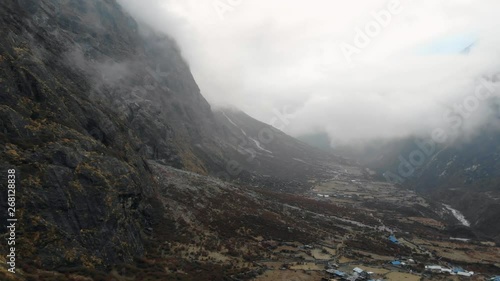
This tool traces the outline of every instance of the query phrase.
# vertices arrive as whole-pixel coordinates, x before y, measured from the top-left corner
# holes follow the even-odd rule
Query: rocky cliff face
[[[97,267],[129,261],[144,252],[144,243],[157,221],[155,214],[163,213],[163,205],[158,203],[157,188],[146,159],[201,174],[209,174],[256,185],[264,185],[290,191],[306,186],[309,178],[327,176],[337,158],[323,154],[241,113],[214,114],[196,84],[174,41],[138,24],[113,0],[102,1],[92,0],[81,1],[21,0],[0,3],[0,160],[0,170],[16,168],[21,180],[18,197],[22,226],[18,231],[23,262],[47,269],[78,266]],[[258,135],[262,127],[272,132],[274,139],[270,144],[259,141]],[[0,198],[3,209],[6,201],[2,192]],[[5,220],[5,213],[0,213],[0,220]]]
[[[16,168],[21,181],[18,190],[20,223],[18,246],[23,261],[49,269],[63,265],[70,267],[80,265],[104,266],[108,264],[129,260],[143,251],[143,231],[151,223],[147,214],[154,187],[141,153],[143,145],[137,135],[127,123],[124,115],[117,115],[110,105],[100,100],[101,91],[94,78],[97,74],[85,66],[96,67],[91,61],[106,58],[126,58],[139,41],[125,26],[133,21],[125,15],[111,2],[93,2],[67,1],[63,4],[49,1],[7,1],[0,4],[1,21],[0,66],[0,116],[1,170]],[[2,208],[7,201],[2,192]],[[2,212],[2,221],[7,213]]]

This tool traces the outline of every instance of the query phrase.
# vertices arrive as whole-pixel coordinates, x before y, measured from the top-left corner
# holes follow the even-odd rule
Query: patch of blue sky
[[[455,34],[448,36],[437,38],[429,42],[425,43],[421,45],[414,50],[417,55],[453,55],[458,54],[467,53],[470,48],[477,40],[477,36],[472,33],[465,33],[463,34]]]

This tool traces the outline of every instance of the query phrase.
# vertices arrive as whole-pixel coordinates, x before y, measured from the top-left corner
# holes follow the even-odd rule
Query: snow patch
[[[258,149],[259,149],[268,153],[273,154],[272,151],[270,151],[261,146],[260,142],[259,142],[256,140],[252,138],[250,138],[256,145]]]
[[[468,171],[466,172],[470,171],[474,172],[481,166],[478,164],[476,165],[474,165],[465,169],[465,171]]]
[[[310,164],[301,159],[297,158],[292,158],[293,160],[304,163],[305,164],[310,165]]]
[[[246,136],[247,136],[246,132],[242,129],[228,117],[225,113],[226,112],[222,112],[222,113],[227,119],[231,124],[240,129],[242,133]]]
[[[453,215],[461,224],[465,226],[470,227],[470,223],[461,212],[457,210],[452,208],[451,206],[444,204],[443,204]]]
[[[464,242],[468,242],[472,239],[461,238],[458,238],[450,237],[450,240],[452,240]]]

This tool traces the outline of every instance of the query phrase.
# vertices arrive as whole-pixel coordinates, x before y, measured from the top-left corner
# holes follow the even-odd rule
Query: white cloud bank
[[[480,77],[498,73],[500,64],[500,2],[493,0],[474,1],[470,0],[402,0],[398,1],[364,0],[344,1],[326,0],[118,0],[133,16],[169,34],[177,40],[205,97],[214,105],[228,105],[237,107],[258,119],[270,123],[276,111],[287,107],[294,117],[283,131],[296,136],[325,130],[334,141],[406,136],[413,133],[430,133],[434,128],[447,125],[443,113],[475,92]],[[487,115],[487,107],[479,107],[467,119],[468,124],[479,124]],[[348,60],[342,47],[348,45],[358,48]],[[475,43],[467,55],[457,52]],[[361,46],[355,44],[364,36],[369,42]]]

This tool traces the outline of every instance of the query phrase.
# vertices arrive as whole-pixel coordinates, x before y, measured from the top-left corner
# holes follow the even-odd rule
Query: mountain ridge
[[[7,39],[0,42],[1,93],[0,100],[0,141],[4,149],[0,151],[0,168],[4,170],[17,167],[23,189],[19,196],[23,208],[31,211],[22,213],[21,249],[36,267],[55,268],[63,264],[75,266],[85,264],[103,265],[130,261],[144,252],[144,239],[155,220],[151,213],[158,200],[155,196],[158,187],[146,162],[150,160],[205,175],[227,172],[227,162],[240,158],[245,170],[228,178],[258,185],[267,184],[272,188],[291,190],[307,187],[307,179],[298,181],[299,176],[327,174],[328,165],[303,170],[305,164],[298,162],[289,167],[296,169],[277,177],[266,177],[263,170],[280,171],[282,162],[266,158],[264,154],[256,154],[253,162],[246,162],[246,156],[237,151],[243,136],[241,132],[226,130],[234,138],[228,142],[221,126],[217,123],[221,118],[212,112],[211,107],[203,97],[179,49],[173,40],[146,27],[141,27],[114,1],[67,1],[63,2],[22,0],[0,3],[1,24],[0,35]],[[293,139],[272,128],[276,137],[294,143]],[[263,123],[246,118],[247,126],[260,127]],[[251,148],[262,152],[257,143],[247,139]],[[298,172],[294,180],[284,180],[293,171]],[[313,150],[301,143],[302,151]],[[7,201],[2,192],[2,208]],[[105,237],[113,237],[114,241],[107,241]],[[1,219],[7,219],[2,212]]]
[[[331,277],[324,267],[351,266],[353,262],[382,268],[397,256],[413,256],[418,262],[408,268],[423,273],[425,264],[444,260],[490,274],[498,269],[498,247],[477,239],[469,229],[457,228],[446,219],[452,215],[439,205],[412,192],[375,179],[366,170],[341,157],[314,148],[240,111],[213,109],[203,96],[177,44],[169,37],[137,23],[113,0],[64,0],[20,0],[0,2],[0,45],[0,171],[16,168],[18,179],[17,275],[8,273],[5,255],[0,256],[0,278],[7,280],[248,280],[256,278],[286,279],[293,275],[315,280]],[[456,235],[475,238],[471,245],[446,240]],[[394,244],[386,238],[395,233],[406,243]],[[7,194],[1,192],[0,207],[7,209]],[[1,253],[8,253],[7,243],[0,243]],[[7,214],[0,211],[0,220],[6,221]]]

